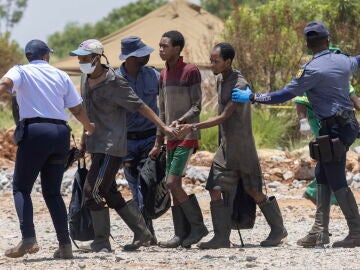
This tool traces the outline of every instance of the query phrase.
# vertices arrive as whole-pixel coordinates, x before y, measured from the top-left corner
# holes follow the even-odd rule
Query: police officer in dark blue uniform
[[[321,124],[320,135],[315,142],[310,143],[310,154],[317,162],[315,173],[318,182],[317,207],[314,224],[308,235],[298,240],[297,244],[304,247],[321,246],[330,242],[328,229],[330,208],[330,196],[332,190],[346,219],[350,232],[344,240],[333,243],[333,247],[345,247],[352,248],[360,245],[360,216],[354,195],[347,184],[345,171],[346,153],[350,146],[355,140],[359,132],[359,126],[353,111],[353,104],[350,99],[348,93],[350,77],[357,71],[360,65],[360,55],[353,57],[329,52],[329,33],[324,23],[316,20],[307,24],[304,30],[307,46],[313,53],[313,58],[299,70],[295,78],[282,89],[278,91],[265,94],[253,94],[249,86],[245,90],[233,89],[232,101],[237,102],[256,102],[266,104],[272,104],[281,103],[301,95],[305,92],[313,106],[314,111]]]

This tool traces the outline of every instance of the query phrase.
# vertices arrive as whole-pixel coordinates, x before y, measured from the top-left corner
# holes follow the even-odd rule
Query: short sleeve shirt
[[[108,154],[113,156],[124,157],[127,153],[126,144],[127,140],[126,135],[126,112],[136,112],[144,103],[135,93],[122,76],[116,74],[112,68],[105,67],[109,69],[105,80],[90,88],[86,78],[81,85],[81,93],[83,97],[86,110],[91,122],[95,123],[95,131],[93,135],[86,137],[86,143],[87,151],[91,153],[99,153]]]
[[[317,118],[322,119],[332,116],[337,112],[345,110],[352,110],[353,105],[349,97],[349,80],[358,67],[358,62],[356,58],[340,54],[331,53],[328,49],[317,54],[315,54],[312,60],[301,68],[297,76],[288,84],[283,88],[297,96],[302,96],[305,91],[317,117]]]
[[[46,61],[40,60],[35,60],[26,65],[19,65],[12,68],[3,76],[10,79],[11,79],[13,83],[12,93],[16,93],[17,102],[19,106],[19,110],[20,120],[28,118],[40,117],[45,118],[58,119],[66,121],[68,119],[64,108],[70,108],[81,104],[82,99],[77,91],[68,75],[64,72],[50,65]]]

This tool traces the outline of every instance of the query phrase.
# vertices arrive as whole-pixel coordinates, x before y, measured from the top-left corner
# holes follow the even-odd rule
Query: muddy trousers
[[[60,191],[64,170],[64,162],[69,149],[70,137],[69,129],[65,124],[43,123],[26,124],[23,138],[19,145],[17,152],[13,182],[13,193],[17,214],[19,219],[22,238],[28,238],[35,237],[35,232],[33,220],[33,206],[30,194],[36,179],[40,173],[42,193],[53,222],[56,231],[58,242],[62,245],[70,243],[67,221],[67,211],[63,200]]]
[[[126,203],[121,193],[117,190],[116,179],[115,181],[116,175],[122,163],[122,158],[105,154],[99,153],[95,153],[91,155],[92,162],[84,185],[85,201],[85,206],[91,210],[96,211],[104,209],[106,204],[110,208],[116,209],[120,209],[126,205]]]

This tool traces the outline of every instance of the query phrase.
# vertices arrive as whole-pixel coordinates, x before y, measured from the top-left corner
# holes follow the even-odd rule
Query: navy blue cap
[[[310,39],[321,38],[329,36],[329,32],[326,26],[323,22],[319,21],[312,21],[307,24],[304,29],[304,34],[306,38],[306,39]]]
[[[130,36],[125,38],[121,40],[121,54],[119,55],[119,59],[122,60],[126,60],[127,58],[132,56],[137,57],[143,57],[151,54],[154,50],[154,49],[148,46],[138,37],[134,36]]]
[[[40,58],[46,54],[50,52],[50,53],[54,53],[54,51],[48,47],[48,45],[44,42],[40,40],[35,39],[28,42],[25,47],[25,54],[32,54],[32,57],[30,57],[34,59],[36,58]]]

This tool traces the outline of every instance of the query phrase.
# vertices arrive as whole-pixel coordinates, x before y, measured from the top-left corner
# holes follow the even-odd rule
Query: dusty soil
[[[97,269],[228,269],[239,269],[243,268],[264,269],[360,269],[358,257],[360,248],[350,249],[334,249],[330,247],[313,249],[306,249],[296,246],[296,240],[304,235],[309,229],[312,223],[314,211],[314,207],[311,202],[301,198],[303,189],[290,189],[276,194],[279,198],[279,202],[285,221],[285,225],[289,234],[287,243],[275,248],[261,248],[258,243],[267,236],[269,228],[262,214],[258,212],[255,227],[251,230],[245,230],[241,232],[246,246],[241,248],[237,231],[232,231],[231,240],[233,245],[230,249],[208,250],[199,250],[195,245],[190,249],[165,249],[155,246],[143,248],[136,252],[123,252],[121,247],[132,240],[132,233],[114,211],[111,211],[112,228],[111,232],[115,239],[112,243],[114,253],[82,253],[74,248],[75,259],[69,260],[56,260],[51,257],[57,244],[53,227],[43,199],[40,195],[33,195],[35,223],[38,239],[41,249],[38,253],[15,259],[6,258],[3,254],[6,248],[17,243],[20,235],[11,193],[1,194],[0,209],[0,269]],[[331,211],[332,218],[330,228],[332,234],[331,241],[336,241],[345,236],[347,231],[346,224],[338,207],[333,207]],[[164,240],[172,236],[173,230],[172,226],[171,211],[153,222],[158,239]],[[211,220],[209,210],[209,197],[205,191],[201,191],[197,195],[202,208],[206,224],[211,231],[212,229]],[[357,200],[360,201],[360,192],[356,191]],[[68,205],[70,197],[66,195],[65,200]],[[213,233],[211,232],[205,239],[210,239]]]

